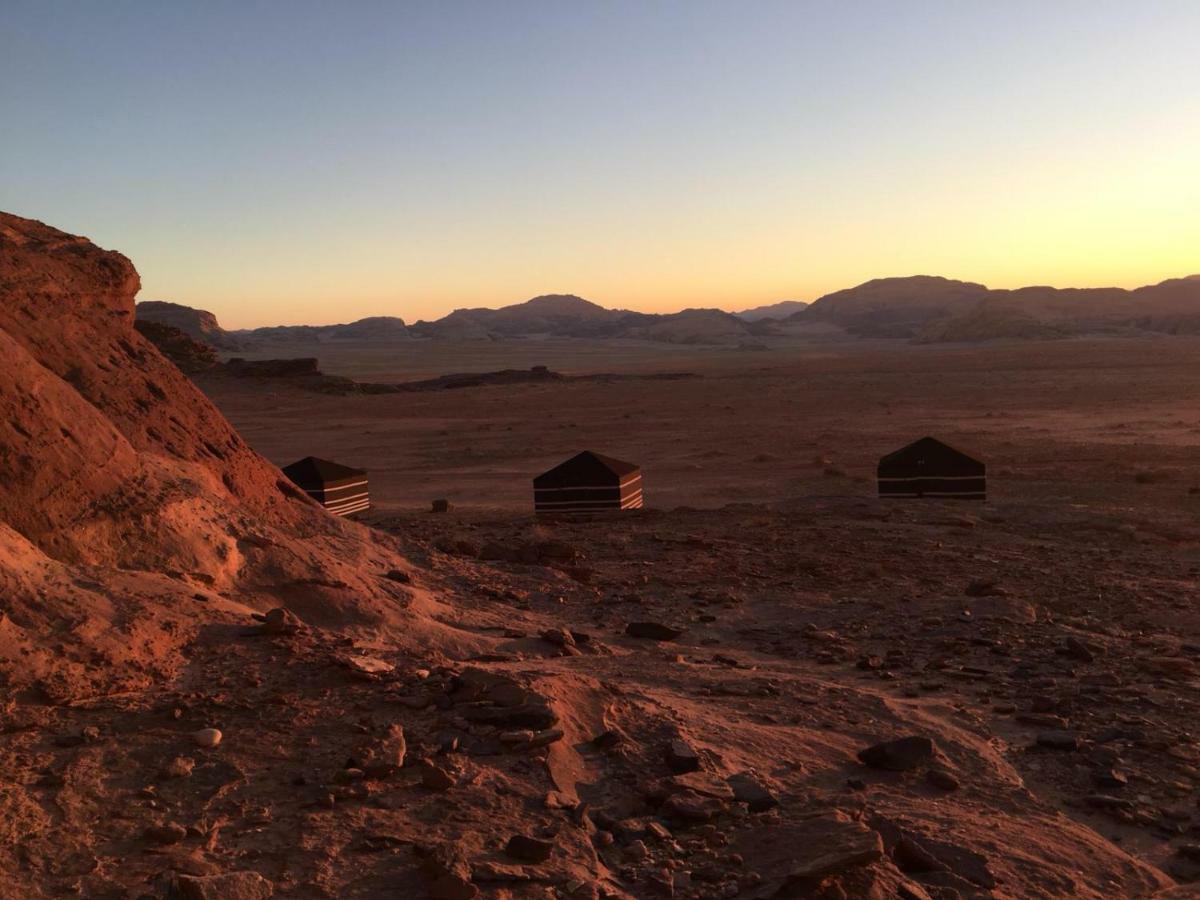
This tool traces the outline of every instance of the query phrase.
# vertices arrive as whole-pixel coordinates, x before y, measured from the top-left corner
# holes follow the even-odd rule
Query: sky
[[[575,293],[607,306],[660,312],[698,305],[737,309],[788,299],[809,299],[877,277],[934,273],[998,286],[1135,286],[1200,271],[1200,2],[1059,0],[855,2],[662,0],[350,2],[0,0],[0,209],[39,219],[127,254],[142,274],[141,298],[170,300],[212,310],[226,327],[350,321],[370,314],[432,319],[458,307],[506,305],[543,293]]]

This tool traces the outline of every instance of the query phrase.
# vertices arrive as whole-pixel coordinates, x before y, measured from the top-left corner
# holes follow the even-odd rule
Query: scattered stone
[[[1080,739],[1078,735],[1072,732],[1059,730],[1040,732],[1036,738],[1037,745],[1048,749],[1066,751],[1077,751],[1080,747]]]
[[[1128,777],[1122,772],[1113,768],[1102,768],[1097,770],[1093,774],[1093,781],[1097,786],[1111,788],[1121,788],[1128,784]]]
[[[375,680],[381,676],[393,672],[395,668],[392,664],[376,657],[358,654],[352,654],[343,658],[345,665],[350,669],[352,673],[368,680]]]
[[[433,499],[431,506],[431,512],[436,513],[446,513],[452,510],[452,505],[449,500],[443,498]]]
[[[677,793],[668,797],[661,807],[663,815],[670,818],[691,822],[708,822],[724,811],[725,807],[722,802],[713,798],[681,793]]]
[[[734,848],[743,858],[746,865],[764,879],[754,896],[813,896],[817,882],[824,878],[867,866],[883,857],[884,847],[879,833],[837,810],[817,815],[796,823],[776,824],[769,828],[749,829],[740,834]]]
[[[530,730],[518,730],[514,731],[501,732],[497,738],[503,743],[508,744],[519,744],[524,743],[530,740],[534,737],[534,732]]]
[[[1022,713],[1015,716],[1015,720],[1019,723],[1047,729],[1058,730],[1065,730],[1069,723],[1067,719],[1061,716],[1045,713]]]
[[[664,797],[676,792],[680,789],[704,796],[731,802],[735,799],[734,791],[730,783],[723,778],[701,771],[697,771],[675,775],[666,781],[658,784],[665,790]]]
[[[188,757],[180,756],[174,758],[163,768],[162,773],[164,777],[172,779],[180,779],[190,777],[195,766],[195,760]]]
[[[531,863],[539,863],[547,861],[551,856],[554,846],[553,842],[529,837],[524,835],[513,835],[505,846],[505,853],[515,859]]]
[[[940,840],[928,835],[923,835],[920,839],[921,845],[945,868],[955,876],[978,886],[989,890],[995,887],[998,883],[989,866],[987,858],[981,854],[968,848],[948,841]],[[925,880],[928,884],[932,879],[926,878]]]
[[[178,843],[185,839],[187,835],[187,829],[174,822],[160,825],[152,825],[145,828],[142,835],[146,840],[156,844],[167,845]]]
[[[392,581],[403,584],[411,583],[411,576],[407,573],[401,570],[393,569],[387,572],[384,577]]]
[[[219,729],[213,728],[204,728],[192,733],[191,737],[193,742],[199,747],[207,749],[212,749],[217,747],[221,742],[223,738],[223,734]]]
[[[1103,794],[1092,794],[1084,798],[1085,805],[1099,809],[1117,811],[1133,811],[1137,805],[1130,799]]]
[[[603,750],[610,749],[618,745],[623,739],[621,733],[611,729],[603,732],[592,739],[591,743],[595,748]]]
[[[980,578],[969,582],[964,592],[967,597],[1004,597],[1008,595],[1008,591],[1004,588],[1000,586],[996,580]]]
[[[676,628],[659,623],[642,621],[643,622],[630,622],[626,628],[626,634],[634,637],[657,641],[672,641],[684,634],[684,629]]]
[[[957,777],[949,771],[943,768],[935,767],[929,770],[926,775],[926,781],[933,786],[946,791],[954,791],[960,788],[960,783]]]
[[[407,745],[404,730],[401,725],[394,723],[389,726],[379,749],[379,755],[387,762],[398,768],[404,766],[407,750]]]
[[[535,734],[523,744],[517,746],[515,749],[522,750],[529,750],[543,747],[561,740],[564,736],[563,730],[555,728],[542,731]]]
[[[904,836],[897,841],[892,850],[892,855],[897,867],[906,874],[926,873],[940,871],[945,871],[949,868],[943,863],[921,843],[909,836]]]
[[[257,872],[243,871],[209,875],[177,875],[175,887],[180,900],[266,900],[274,894],[273,884]]]
[[[700,769],[701,761],[698,753],[683,740],[675,739],[668,743],[664,752],[666,762],[671,772],[678,775],[696,771]]]
[[[893,771],[907,771],[918,767],[932,759],[934,750],[933,742],[929,738],[921,736],[909,736],[874,745],[859,752],[858,759],[864,764],[872,768]]]
[[[472,869],[459,847],[452,844],[444,844],[429,848],[418,848],[418,854],[423,857],[422,866],[431,882],[428,888],[428,896],[433,900],[473,900],[479,893],[479,889],[472,882]]]
[[[262,618],[262,623],[259,629],[263,634],[286,635],[298,632],[302,627],[302,621],[291,612],[285,608],[280,607],[269,610]]]
[[[421,775],[422,785],[427,789],[439,792],[447,791],[457,784],[456,778],[448,771],[430,763],[426,763],[421,768]]]
[[[542,640],[560,647],[574,647],[576,643],[570,631],[565,628],[551,628],[543,631],[540,636]]]
[[[748,772],[731,775],[728,779],[728,784],[732,788],[735,800],[747,803],[750,812],[763,812],[778,806],[779,802],[776,798],[755,776]]]
[[[1098,648],[1074,636],[1068,636],[1059,651],[1063,655],[1069,658],[1088,663],[1093,662],[1098,654]]]

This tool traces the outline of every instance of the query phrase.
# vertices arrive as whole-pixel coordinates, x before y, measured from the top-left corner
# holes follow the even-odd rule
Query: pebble
[[[215,728],[204,728],[192,733],[191,737],[193,742],[198,746],[202,748],[211,749],[216,747],[221,743],[223,736],[222,732]]]
[[[163,775],[168,778],[179,779],[189,777],[192,773],[195,766],[195,760],[188,757],[180,756],[171,760],[163,769]]]
[[[446,791],[455,786],[457,782],[453,775],[440,767],[431,764],[427,764],[422,767],[421,777],[423,786],[428,789],[440,792]]]

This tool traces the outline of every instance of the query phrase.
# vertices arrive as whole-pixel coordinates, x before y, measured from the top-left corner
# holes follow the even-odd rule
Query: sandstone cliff
[[[186,640],[200,606],[208,617],[286,605],[311,622],[363,629],[406,630],[414,600],[433,602],[383,576],[405,566],[392,545],[361,526],[328,516],[247,446],[203,395],[133,327],[138,274],[126,258],[35,221],[0,213],[0,513],[0,675],[11,687],[36,686],[51,697],[69,697],[121,682],[141,682],[180,663],[174,651]]]

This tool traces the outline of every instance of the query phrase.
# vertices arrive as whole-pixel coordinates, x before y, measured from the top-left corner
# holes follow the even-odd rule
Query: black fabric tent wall
[[[612,511],[640,508],[643,504],[641,471],[637,465],[585,450],[534,479],[534,503],[537,514],[571,514]]]
[[[343,516],[366,510],[370,506],[367,474],[365,470],[349,467],[331,461],[309,456],[281,469],[289,479],[334,515]]]
[[[986,469],[984,463],[932,437],[925,437],[881,458],[877,470],[879,497],[884,498],[905,498],[986,499]]]

